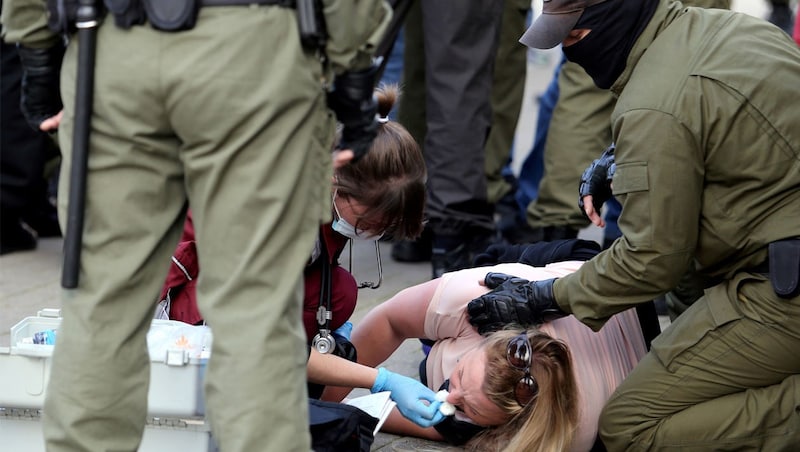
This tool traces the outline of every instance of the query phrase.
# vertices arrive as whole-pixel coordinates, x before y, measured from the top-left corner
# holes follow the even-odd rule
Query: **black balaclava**
[[[562,49],[567,59],[583,67],[599,88],[609,89],[625,69],[627,58],[634,43],[646,26],[653,14],[659,0],[610,0],[585,9],[583,13],[573,29],[591,29],[590,33],[580,41]]]

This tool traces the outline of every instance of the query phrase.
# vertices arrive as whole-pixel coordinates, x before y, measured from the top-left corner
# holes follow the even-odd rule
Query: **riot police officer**
[[[181,228],[189,199],[194,213],[198,253],[205,269],[197,284],[199,306],[214,331],[213,349],[206,373],[207,416],[220,449],[227,451],[306,451],[310,450],[305,383],[306,350],[300,312],[302,303],[301,276],[321,221],[330,221],[331,148],[336,124],[326,99],[335,73],[333,104],[355,154],[368,146],[374,115],[368,106],[372,91],[371,53],[388,24],[391,12],[383,1],[323,1],[326,40],[317,47],[302,44],[294,0],[145,0],[129,2],[106,0],[107,15],[97,29],[94,99],[89,142],[86,205],[78,287],[64,292],[60,327],[44,409],[44,429],[48,450],[137,450],[146,418],[149,359],[145,338],[153,312],[152,301],[162,282]],[[6,41],[18,42],[29,55],[28,76],[35,77],[54,64],[46,54],[61,38],[46,27],[47,15],[43,0],[12,0],[4,2],[3,19]],[[79,38],[71,34],[61,73],[64,108],[59,137],[65,159],[61,174],[69,174]],[[68,177],[61,177],[60,193],[67,193]],[[56,111],[44,109],[34,125]],[[367,92],[369,99],[347,97]],[[60,216],[67,200],[59,199]]]
[[[610,399],[601,418],[600,433],[607,449],[788,450],[800,443],[797,411],[800,406],[800,284],[800,134],[796,115],[785,109],[800,103],[800,50],[782,31],[760,19],[728,11],[691,8],[669,0],[627,1],[623,0],[545,1],[544,12],[520,40],[528,46],[547,49],[563,41],[566,58],[582,66],[600,88],[610,89],[619,97],[611,117],[616,167],[610,187],[623,206],[619,224],[623,236],[573,274],[556,280],[526,281],[506,275],[488,274],[485,283],[496,290],[470,303],[471,322],[484,332],[508,322],[535,323],[570,314],[597,331],[609,316],[669,291],[692,266],[712,283],[700,298],[652,343],[652,349]],[[592,220],[599,223],[596,200],[586,197],[585,210]],[[592,169],[604,172],[611,165],[600,165]]]

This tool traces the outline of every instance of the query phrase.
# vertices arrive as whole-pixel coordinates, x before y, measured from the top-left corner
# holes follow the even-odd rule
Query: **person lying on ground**
[[[513,326],[482,337],[471,324],[465,308],[470,301],[490,290],[478,282],[489,272],[498,272],[533,280],[546,279],[569,274],[581,267],[583,261],[567,260],[537,267],[516,262],[473,268],[447,273],[440,278],[405,289],[372,310],[355,327],[351,339],[358,350],[358,362],[370,366],[377,366],[388,358],[407,338],[424,338],[436,341],[421,368],[421,380],[434,390],[445,389],[449,391],[446,401],[458,407],[456,414],[432,428],[421,428],[397,416],[391,416],[382,429],[388,432],[466,445],[469,450],[547,451],[589,451],[596,440],[599,414],[606,400],[646,352],[637,316],[633,310],[624,311],[612,317],[602,330],[596,333],[570,316],[547,322],[528,330]],[[341,400],[350,389],[329,387],[322,397],[328,400]]]
[[[373,368],[356,363],[332,354],[322,354],[312,347],[308,347],[309,355],[307,366],[307,378],[309,382],[324,385],[347,386],[369,389],[373,393],[385,391],[389,391],[391,399],[397,403],[397,407],[401,414],[410,421],[423,428],[432,426],[442,421],[445,416],[438,410],[442,402],[436,400],[436,394],[431,390],[414,379],[392,372],[384,368]]]

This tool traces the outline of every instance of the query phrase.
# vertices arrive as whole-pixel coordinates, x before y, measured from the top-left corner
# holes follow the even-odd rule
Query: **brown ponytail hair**
[[[399,96],[399,88],[395,85],[382,85],[374,91],[378,102],[378,117],[387,119],[379,125],[377,135],[368,153],[356,163],[345,165],[337,170],[334,185],[337,189],[337,196],[351,199],[366,207],[365,213],[356,220],[355,228],[375,231],[383,231],[397,239],[416,239],[423,231],[423,219],[426,194],[425,184],[427,174],[424,160],[419,146],[407,130],[397,122],[388,120],[388,115]]]

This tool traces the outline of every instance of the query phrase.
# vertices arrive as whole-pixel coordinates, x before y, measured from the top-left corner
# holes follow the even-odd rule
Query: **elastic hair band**
[[[384,124],[388,122],[389,120],[388,116],[384,116],[376,115],[376,119],[379,123]]]

